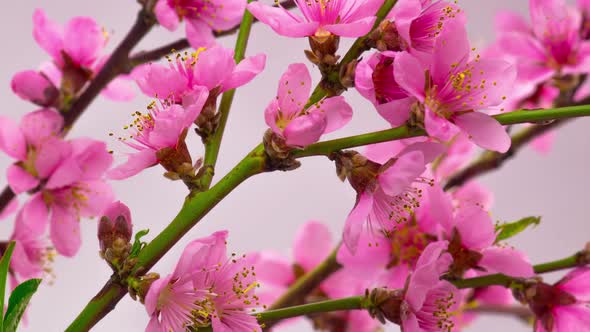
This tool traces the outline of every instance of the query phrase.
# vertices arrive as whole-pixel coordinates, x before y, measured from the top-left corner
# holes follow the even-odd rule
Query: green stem
[[[260,323],[265,323],[284,319],[316,313],[350,310],[363,309],[365,308],[365,296],[354,296],[345,298],[323,301],[278,309],[272,310],[268,310],[255,315]]]
[[[262,145],[259,145],[247,156],[233,168],[230,172],[208,191],[196,193],[188,196],[181,210],[171,223],[142,250],[137,258],[136,271],[139,274],[146,272],[185,234],[195,225],[214,207],[236,187],[251,176],[265,171],[265,164],[266,156]],[[109,282],[87,305],[66,331],[70,332],[77,331],[87,331],[103,317],[115,307],[116,303],[126,294],[126,289],[117,283]]]
[[[310,145],[304,149],[293,152],[293,156],[297,158],[320,155],[329,155],[335,151],[388,141],[401,139],[424,135],[426,134],[422,129],[405,126],[402,126],[391,129],[321,142]],[[522,110],[501,114],[493,117],[504,125],[509,125],[523,123],[539,122],[577,117],[590,116],[590,105],[580,105],[567,107],[537,110]]]
[[[300,303],[302,303],[305,296],[314,289],[331,274],[341,268],[341,265],[337,262],[336,258],[339,246],[336,247],[327,258],[312,270],[296,280],[282,296],[270,306],[269,310],[273,310],[286,307]]]
[[[509,288],[513,283],[517,282],[517,279],[503,274],[492,274],[484,276],[464,279],[454,280],[449,281],[454,284],[459,289],[484,287],[488,286],[495,285],[503,286]]]
[[[205,144],[205,149],[204,166],[210,170],[204,174],[200,180],[200,190],[205,190],[209,188],[211,184],[214,175],[214,171],[218,157],[223,136],[236,90],[232,89],[224,93],[221,99],[218,111],[220,117],[218,126],[213,133],[207,140]],[[254,18],[250,11],[245,11],[239,30],[234,50],[234,59],[236,63],[241,62],[244,58]],[[248,0],[249,3],[254,0]]]
[[[366,35],[356,39],[351,47],[339,63],[338,68],[345,66],[354,60],[358,58],[361,54],[369,49],[366,42],[368,37],[372,31]],[[386,0],[376,14],[377,18],[372,29],[372,30],[376,29],[389,13],[398,0]],[[312,94],[306,106],[306,108],[318,102],[329,94],[329,91],[320,85],[317,85]],[[344,91],[337,91],[337,95]]]
[[[552,272],[565,269],[572,268],[585,265],[590,264],[590,252],[584,250],[577,253],[571,256],[562,259],[549,262],[545,263],[538,264],[534,266],[534,271],[538,274]]]

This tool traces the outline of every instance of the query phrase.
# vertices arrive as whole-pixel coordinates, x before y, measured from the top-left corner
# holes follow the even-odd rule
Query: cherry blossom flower
[[[309,221],[302,225],[296,233],[292,251],[293,262],[273,252],[261,252],[254,255],[254,264],[256,268],[257,279],[261,285],[259,294],[260,302],[266,305],[270,305],[276,300],[295,282],[297,278],[312,270],[329,256],[334,244],[330,231],[324,224],[316,221]],[[351,296],[362,293],[366,287],[361,286],[367,282],[351,276],[356,271],[345,269],[335,273],[323,282],[319,286],[310,296],[319,296],[337,299],[342,297]],[[363,311],[356,311],[348,313],[336,313],[332,315],[314,317],[314,322],[326,328],[336,321],[348,327],[346,331],[373,332],[378,326],[378,322],[370,318],[369,314]]]
[[[452,259],[448,253],[442,253],[448,244],[444,240],[430,244],[424,251],[416,263],[416,269],[408,279],[401,308],[400,321],[403,331],[412,332],[431,332],[451,330],[455,325],[455,318],[453,314],[459,308],[461,300],[461,294],[457,288],[450,283],[440,279],[441,274],[446,271]]]
[[[59,137],[63,126],[63,117],[54,111],[47,108],[26,114],[18,125],[8,118],[0,117],[0,149],[18,161],[7,168],[7,175],[8,182],[13,192],[17,194],[30,190],[38,186],[42,180],[47,179],[54,171],[62,160],[71,153],[71,147]]]
[[[535,324],[535,332],[542,332],[589,331],[590,322],[590,309],[587,304],[590,303],[590,294],[588,285],[590,281],[590,268],[586,267],[580,267],[570,272],[555,284],[551,285],[541,282],[536,283],[528,288],[529,291],[523,295],[524,299],[529,305],[536,317]]]
[[[316,1],[294,0],[303,17],[295,15],[279,5],[277,9],[258,2],[249,3],[247,9],[258,19],[269,26],[278,34],[289,37],[305,37],[309,36],[326,37],[332,34],[337,36],[348,37],[359,37],[369,33],[376,19],[375,14],[384,1],[374,0],[363,1],[359,0],[320,0]]]
[[[234,51],[218,46],[206,49],[201,49],[190,54],[178,55],[174,58],[169,57],[169,66],[152,63],[140,67],[134,71],[133,75],[140,89],[149,97],[168,100],[172,102],[185,104],[193,98],[195,88],[199,94],[200,87],[206,87],[209,91],[211,97],[216,97],[225,91],[239,87],[246,84],[256,77],[265,67],[266,57],[263,53],[247,58],[236,64],[234,58]]]
[[[135,119],[132,125],[126,127],[133,131],[129,138],[134,141],[129,141],[127,137],[121,137],[120,141],[138,151],[129,155],[126,162],[112,169],[108,173],[109,178],[118,180],[130,177],[149,167],[162,163],[168,171],[177,171],[184,164],[192,165],[192,161],[184,141],[188,130],[200,113],[208,97],[208,90],[204,87],[194,87],[190,101],[186,107],[176,104],[169,105],[165,104],[159,105],[155,102],[149,105],[147,114],[135,113]]]
[[[74,95],[101,69],[108,59],[108,55],[100,56],[108,39],[104,30],[91,17],[74,17],[63,27],[48,18],[43,10],[37,9],[33,15],[33,35],[38,45],[49,54],[57,68],[57,71],[49,69],[55,73],[48,74],[46,64],[36,76],[32,71],[19,72],[15,75],[12,82],[12,89],[22,98],[46,106],[56,98],[54,90],[58,87],[67,94]],[[118,101],[127,101],[135,97],[125,74],[109,83],[102,93],[106,97]],[[49,86],[52,82],[54,87]]]
[[[189,42],[193,48],[206,47],[215,44],[215,39],[213,31],[229,30],[240,23],[246,6],[246,0],[159,0],[156,4],[154,11],[159,23],[168,30],[173,31],[177,29],[181,21],[186,20],[186,35]]]
[[[55,251],[44,237],[44,234],[38,234],[25,227],[22,221],[23,215],[22,209],[17,215],[14,230],[10,240],[16,241],[11,261],[11,270],[16,280],[26,280],[32,278],[38,278],[52,273],[51,265],[55,255]]]
[[[428,134],[443,141],[448,141],[460,130],[466,133],[478,145],[484,148],[504,152],[510,147],[510,138],[504,129],[497,121],[481,111],[501,104],[514,81],[516,74],[514,66],[502,60],[490,59],[483,59],[478,56],[473,60],[469,61],[470,48],[464,27],[455,25],[455,21],[451,21],[444,34],[436,39],[434,50],[431,58],[426,61],[406,52],[396,55],[394,62],[395,81],[411,96],[420,101],[414,107],[399,109],[403,117],[408,118],[411,110],[418,113],[417,117],[423,117],[425,128]]]
[[[69,142],[71,154],[60,163],[40,190],[31,196],[27,203],[23,207],[23,217],[21,221],[25,227],[35,234],[43,234],[49,222],[51,240],[58,253],[65,256],[72,256],[76,254],[81,244],[80,221],[81,217],[90,217],[98,215],[113,199],[112,189],[104,180],[104,173],[111,166],[112,160],[111,154],[107,152],[105,143],[89,139],[80,138]]]
[[[190,326],[201,327],[212,325],[214,331],[221,332],[240,331],[245,332],[262,331],[255,317],[249,314],[249,309],[259,304],[254,290],[259,284],[255,281],[253,266],[249,265],[246,259],[227,257],[226,248],[227,231],[219,231],[207,237],[195,240],[188,244],[179,260],[173,273],[164,278],[155,281],[151,286],[145,298],[146,309],[151,318],[145,331],[154,332],[181,331]]]
[[[454,3],[443,0],[400,0],[392,10],[387,18],[392,18],[394,22],[396,30],[404,42],[403,49],[410,52],[423,52],[430,53],[433,51],[435,40],[442,32],[447,22],[452,20],[459,24],[466,25],[466,18],[462,10]]]
[[[265,121],[275,134],[284,139],[287,145],[295,147],[304,147],[318,141],[321,135],[337,130],[347,124],[352,116],[352,109],[346,102],[342,96],[328,97],[305,109],[311,87],[311,79],[308,69],[303,63],[290,64],[280,79],[276,98],[267,107],[265,111]]]
[[[445,150],[440,144],[429,142],[423,142],[410,145],[386,163],[382,165],[374,163],[372,168],[377,168],[367,172],[374,172],[373,179],[366,179],[362,187],[357,188],[357,200],[355,206],[347,218],[343,235],[344,243],[353,254],[357,247],[360,236],[363,232],[390,232],[398,225],[408,221],[409,213],[420,206],[420,202],[423,190],[420,186],[433,184],[432,180],[421,177],[426,169],[426,165],[431,162]],[[352,179],[353,188],[356,180]]]
[[[519,84],[527,85],[533,90],[536,85],[545,81],[556,75],[583,73],[588,71],[590,63],[590,42],[581,39],[580,32],[582,25],[582,19],[581,12],[567,6],[564,0],[529,0],[531,24],[522,17],[510,12],[500,12],[496,18],[496,29],[499,35],[495,46],[504,57],[513,59],[517,63]]]

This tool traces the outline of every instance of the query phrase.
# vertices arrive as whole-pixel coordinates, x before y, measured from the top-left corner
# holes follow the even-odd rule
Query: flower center
[[[398,227],[395,231],[390,233],[391,245],[391,252],[390,254],[391,260],[387,267],[397,266],[402,264],[406,264],[411,268],[413,268],[424,249],[429,243],[433,242],[434,238],[431,236],[420,231],[418,225],[414,222],[409,222]]]

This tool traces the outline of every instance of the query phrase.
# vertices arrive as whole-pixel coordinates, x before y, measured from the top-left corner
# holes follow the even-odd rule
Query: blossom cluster
[[[164,62],[141,63],[110,82],[100,93],[116,101],[127,101],[135,97],[135,86],[146,96],[146,111],[134,111],[126,132],[115,137],[128,151],[126,161],[116,164],[105,142],[87,137],[65,138],[78,111],[76,102],[110,60],[110,55],[102,54],[109,36],[91,17],[74,17],[64,27],[50,20],[41,9],[33,12],[34,40],[52,58],[37,69],[17,72],[11,82],[12,92],[39,108],[22,116],[19,122],[0,116],[0,149],[13,160],[6,174],[10,198],[1,209],[1,218],[15,213],[12,241],[16,243],[9,270],[15,287],[21,279],[47,276],[56,255],[74,257],[82,245],[80,223],[83,218],[97,217],[100,254],[123,284],[142,301],[150,318],[145,331],[183,331],[211,327],[215,331],[262,331],[266,326],[260,313],[273,305],[291,287],[330,259],[337,261],[335,271],[297,301],[302,304],[366,294],[367,309],[307,315],[317,330],[376,332],[386,320],[410,332],[460,331],[478,316],[471,309],[480,305],[513,306],[518,302],[528,307],[536,331],[587,331],[590,324],[590,268],[577,267],[552,286],[541,279],[525,253],[507,244],[499,235],[502,228],[490,215],[494,195],[475,180],[451,184],[455,175],[470,163],[479,148],[501,154],[510,153],[512,141],[509,131],[494,115],[513,111],[583,103],[590,93],[586,77],[590,70],[590,1],[580,0],[575,8],[562,0],[530,0],[530,22],[514,13],[502,12],[496,18],[497,40],[480,52],[469,42],[466,27],[468,17],[458,3],[444,0],[401,0],[387,13],[385,0],[293,0],[292,9],[278,2],[274,6],[243,0],[159,0],[153,5],[153,19],[168,30],[176,30],[184,20],[188,42],[194,50],[170,53]],[[203,184],[203,175],[213,167],[189,151],[187,141],[194,132],[206,146],[223,127],[218,97],[252,81],[266,68],[266,54],[247,56],[217,44],[216,34],[237,27],[247,11],[282,37],[309,39],[310,49],[304,53],[311,66],[302,62],[289,64],[276,84],[276,95],[259,114],[269,128],[263,136],[265,170],[289,170],[298,166],[295,155],[321,140],[321,136],[341,129],[362,112],[354,110],[341,93],[355,89],[383,119],[384,126],[407,128],[421,136],[374,144],[355,150],[339,150],[329,153],[341,180],[347,181],[357,195],[337,240],[325,225],[315,220],[303,224],[294,238],[292,260],[266,250],[243,255],[227,254],[227,230],[191,241],[184,249],[172,273],[160,276],[135,268],[142,246],[139,235],[132,244],[133,227],[130,208],[116,199],[109,181],[129,179],[150,167],[161,166],[167,179],[182,181],[194,196],[207,191],[210,183]],[[340,38],[361,38],[364,55],[344,63],[339,53]],[[500,274],[517,284],[464,288],[458,281]],[[530,145],[543,153],[551,149],[552,133],[534,138]],[[323,75],[317,87],[312,93],[312,66]],[[272,327],[278,330],[294,318]]]

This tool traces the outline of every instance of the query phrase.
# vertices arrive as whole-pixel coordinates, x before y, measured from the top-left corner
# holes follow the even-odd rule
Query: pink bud
[[[43,74],[33,70],[27,70],[16,73],[13,77],[11,83],[11,87],[14,93],[18,95],[22,99],[30,101],[41,106],[50,106],[54,104],[59,96],[59,91],[48,78],[43,75]]]
[[[103,215],[98,224],[98,237],[100,245],[100,250],[104,253],[107,249],[112,248],[116,241],[127,243],[131,240],[132,234],[132,226],[130,210],[127,206],[119,201],[112,203],[103,213]]]

